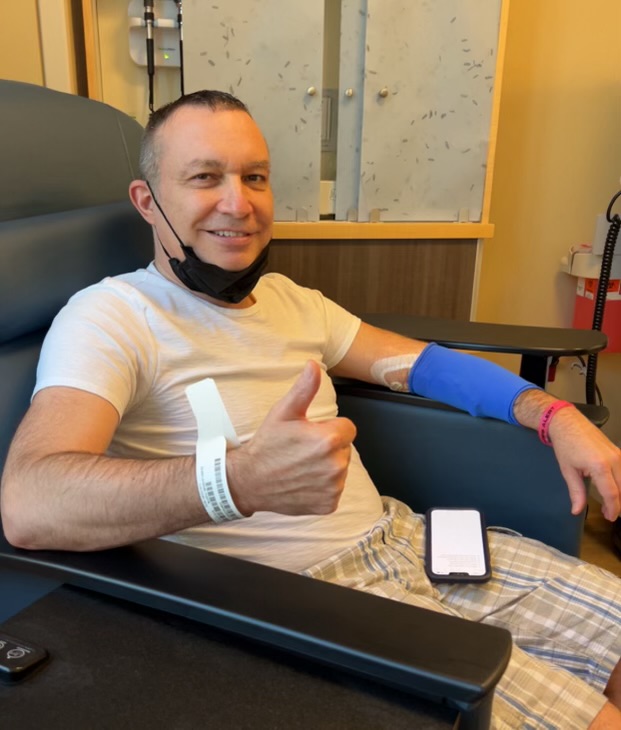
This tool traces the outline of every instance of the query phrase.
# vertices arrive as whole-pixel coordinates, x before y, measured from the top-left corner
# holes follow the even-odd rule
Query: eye
[[[254,187],[267,187],[268,183],[268,176],[264,174],[260,173],[254,173],[245,176],[245,181]]]
[[[199,188],[209,188],[217,186],[220,182],[222,176],[216,172],[200,172],[190,176],[189,181],[190,185]]]

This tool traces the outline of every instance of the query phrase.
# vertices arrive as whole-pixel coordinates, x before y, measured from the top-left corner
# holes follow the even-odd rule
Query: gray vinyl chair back
[[[0,79],[0,107],[2,111],[2,134],[0,138],[0,379],[0,471],[4,463],[10,440],[28,405],[32,391],[41,342],[54,316],[73,293],[105,277],[144,266],[152,259],[152,241],[150,228],[128,202],[128,183],[138,175],[138,158],[142,127],[129,116],[102,103],[29,84]]]

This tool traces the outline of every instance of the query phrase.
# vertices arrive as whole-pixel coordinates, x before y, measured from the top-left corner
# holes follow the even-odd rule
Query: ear
[[[129,186],[129,197],[132,203],[141,215],[150,225],[154,225],[154,206],[153,197],[149,188],[146,182],[142,180],[133,180]]]

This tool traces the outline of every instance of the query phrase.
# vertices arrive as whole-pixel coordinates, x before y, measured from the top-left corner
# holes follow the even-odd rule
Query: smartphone
[[[463,508],[433,508],[427,511],[425,569],[430,580],[437,582],[483,582],[489,580],[491,572],[487,535],[483,516],[479,510]]]

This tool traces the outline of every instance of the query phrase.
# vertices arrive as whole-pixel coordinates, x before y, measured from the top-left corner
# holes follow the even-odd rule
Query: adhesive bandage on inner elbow
[[[410,353],[410,354],[392,356],[380,359],[373,363],[370,370],[372,378],[377,382],[385,385],[393,391],[406,391],[408,387],[407,383],[408,379],[408,375],[418,355]]]
[[[526,390],[539,387],[531,383],[495,364],[478,357],[448,349],[431,342],[422,352],[410,372],[408,383],[411,392],[445,403],[466,411],[475,416],[489,417],[517,424],[513,411],[516,398]]]

